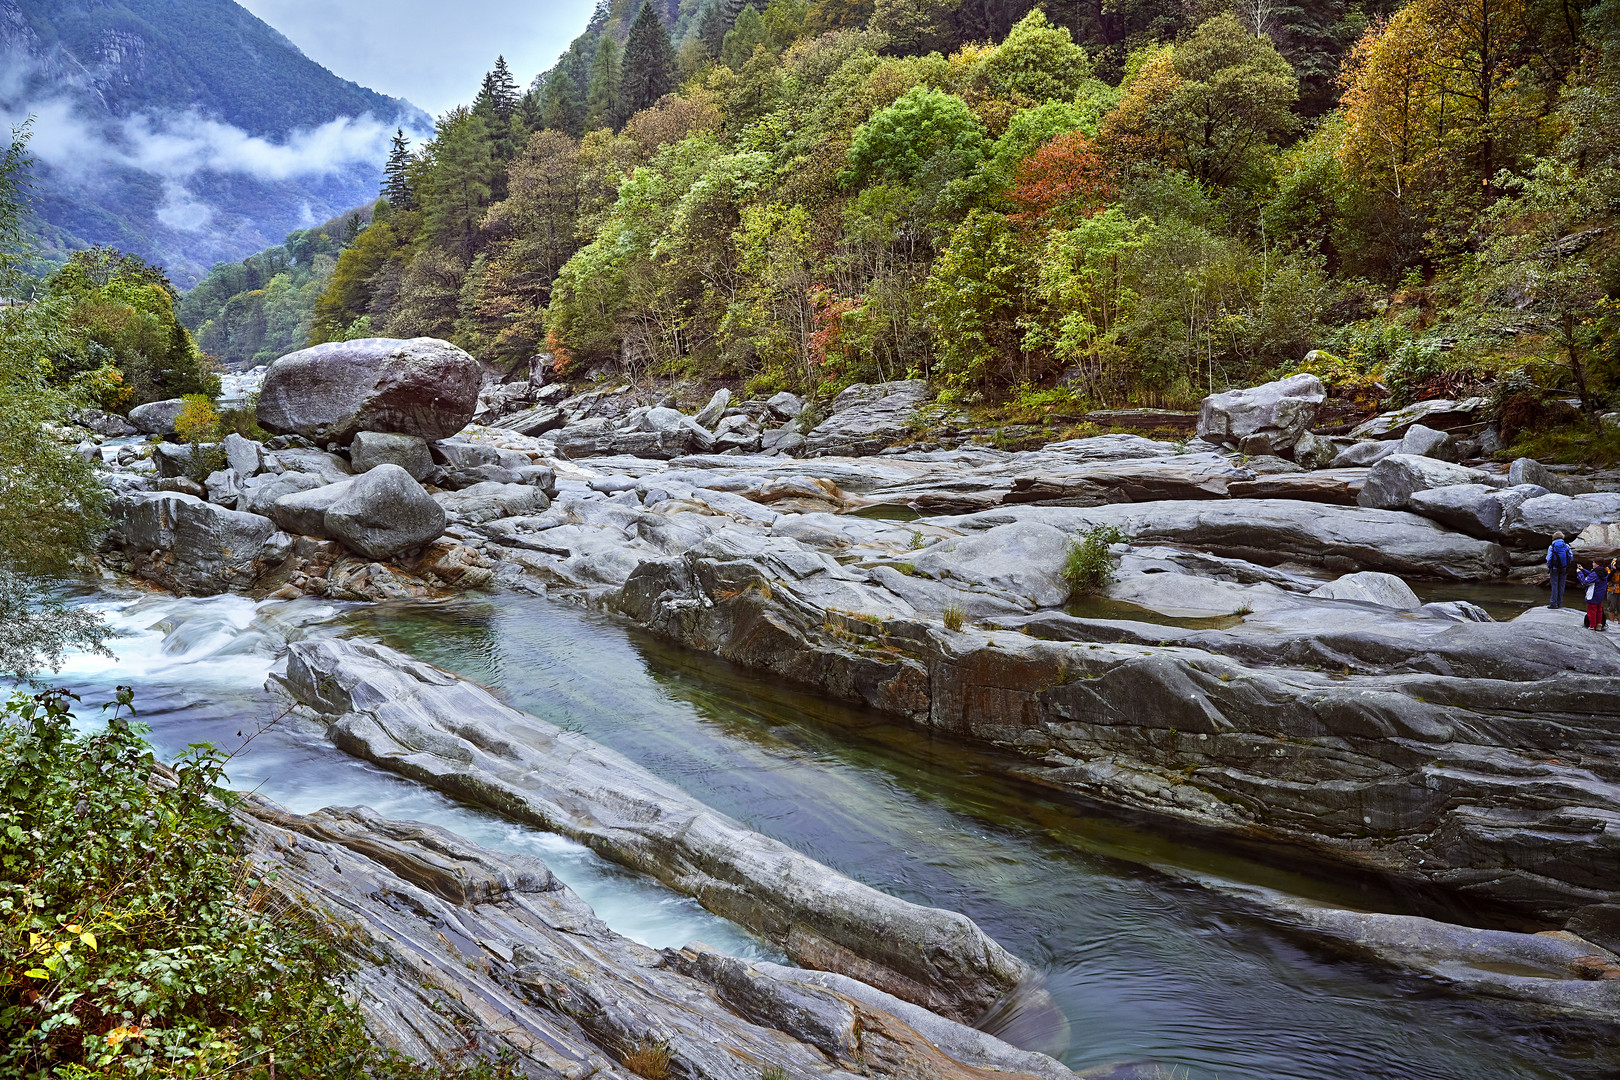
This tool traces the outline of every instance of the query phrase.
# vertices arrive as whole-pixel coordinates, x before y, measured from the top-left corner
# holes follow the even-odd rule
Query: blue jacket
[[[1580,583],[1587,591],[1586,599],[1588,603],[1603,603],[1606,598],[1608,582],[1608,575],[1606,570],[1581,569],[1577,571],[1577,578]]]
[[[1572,551],[1568,544],[1562,539],[1555,539],[1547,549],[1546,564],[1551,568],[1556,567],[1567,568],[1572,560]]]

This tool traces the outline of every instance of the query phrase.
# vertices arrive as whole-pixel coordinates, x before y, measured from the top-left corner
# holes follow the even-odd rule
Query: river
[[[289,637],[342,631],[370,636],[483,683],[516,707],[606,744],[716,808],[866,883],[905,898],[964,912],[1013,952],[1042,968],[1071,1029],[1063,1061],[1078,1070],[1126,1062],[1154,1063],[1160,1076],[1182,1080],[1380,1080],[1612,1077],[1620,1073],[1620,1051],[1605,1034],[1568,1020],[1538,1021],[1508,1006],[1462,997],[1433,982],[1330,956],[1259,918],[1242,900],[1193,881],[1260,884],[1348,905],[1391,902],[1162,836],[1009,778],[991,753],[782,686],[716,660],[670,647],[604,616],[543,598],[504,595],[437,605],[256,604],[239,596],[187,599],[134,595],[93,597],[118,629],[117,660],[76,655],[57,679],[83,695],[87,719],[118,682],[135,686],[137,710],[165,757],[204,739],[230,749],[250,740],[229,766],[232,786],[258,790],[295,810],[364,803],[389,816],[436,822],[492,847],[539,854],[618,931],[660,948],[698,939],[740,955],[773,957],[772,950],[688,900],[595,856],[577,844],[466,806],[335,750],[315,726],[287,717],[260,732],[281,707],[263,687]]]

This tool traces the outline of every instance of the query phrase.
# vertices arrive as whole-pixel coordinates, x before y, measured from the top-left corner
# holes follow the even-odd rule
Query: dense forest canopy
[[[1334,382],[1401,399],[1489,382],[1535,398],[1571,392],[1591,411],[1616,389],[1611,329],[1620,273],[1611,226],[1617,205],[1620,2],[1510,0],[1124,5],[931,0],[773,0],[762,8],[736,0],[602,1],[584,35],[522,94],[500,63],[470,105],[440,116],[432,140],[396,155],[372,222],[341,253],[311,314],[311,341],[370,333],[449,337],[492,363],[517,365],[542,352],[565,374],[607,369],[742,380],[753,391],[788,387],[823,394],[855,381],[926,375],[950,400],[1081,399],[1096,404],[1190,404],[1212,389],[1305,365]]]

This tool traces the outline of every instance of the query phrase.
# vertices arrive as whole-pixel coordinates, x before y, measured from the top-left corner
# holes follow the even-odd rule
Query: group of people
[[[1605,631],[1610,611],[1620,618],[1620,560],[1611,560],[1606,566],[1599,560],[1593,560],[1587,568],[1575,565],[1574,554],[1562,533],[1557,533],[1547,551],[1546,562],[1550,573],[1551,593],[1550,608],[1561,608],[1570,569],[1574,568],[1576,579],[1583,591],[1586,605],[1585,628],[1596,631]]]

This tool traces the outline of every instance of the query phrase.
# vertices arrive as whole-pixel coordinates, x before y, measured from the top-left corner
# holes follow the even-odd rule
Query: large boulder
[[[1451,457],[1447,452],[1452,441],[1451,436],[1444,432],[1419,424],[1413,424],[1402,437],[1398,445],[1398,453],[1442,459]]]
[[[315,441],[348,444],[359,431],[384,431],[440,440],[462,429],[473,418],[483,373],[475,358],[450,343],[429,337],[404,340],[374,338],[323,344],[284,356],[270,365],[261,388],[256,417],[263,428],[280,433],[294,432]]]
[[[273,515],[273,509],[278,500],[285,496],[326,486],[329,482],[317,474],[292,471],[280,473],[263,473],[240,481],[237,508],[268,517]]]
[[[433,466],[434,462],[426,441],[419,436],[363,431],[356,434],[350,446],[350,461],[353,471],[358,474],[364,473],[381,464],[394,464],[404,469],[419,482]]]
[[[1475,397],[1458,401],[1447,399],[1425,400],[1403,408],[1379,414],[1355,428],[1350,434],[1351,438],[1401,439],[1412,426],[1420,423],[1432,429],[1447,431],[1473,423],[1477,415],[1487,404],[1484,399]]]
[[[257,475],[265,466],[265,453],[262,443],[248,439],[238,433],[232,432],[225,436],[223,443],[228,467],[244,478]]]
[[[264,571],[280,563],[291,550],[291,539],[264,516],[227,509],[186,493],[153,491],[116,498],[109,508],[108,544],[127,553],[132,573],[184,595],[214,595],[232,589],[250,589]]]
[[[1591,525],[1612,523],[1620,519],[1620,495],[1609,493],[1572,497],[1555,493],[1549,493],[1525,500],[1515,508],[1505,525],[1506,540],[1519,548],[1535,548],[1549,543],[1556,534],[1561,533],[1567,538],[1577,538]]]
[[[1393,510],[1406,509],[1413,493],[1427,489],[1472,484],[1495,486],[1494,477],[1482,471],[1421,456],[1398,453],[1385,458],[1373,466],[1357,499],[1359,505],[1371,508]]]
[[[1353,443],[1338,453],[1328,466],[1335,469],[1370,466],[1400,451],[1400,443],[1395,441],[1379,440],[1371,440]]]
[[[1326,397],[1326,391],[1320,379],[1311,374],[1300,374],[1252,388],[1233,390],[1205,397],[1201,407],[1196,433],[1207,441],[1237,447],[1250,454],[1267,454],[1291,450],[1308,428]]]
[[[406,470],[397,465],[384,463],[375,467],[348,483],[344,492],[327,507],[324,523],[327,535],[355,551],[374,559],[385,559],[435,540],[444,532],[446,521],[444,510]]]
[[[152,435],[175,435],[175,426],[177,418],[184,406],[183,399],[177,398],[142,404],[129,411],[129,422],[141,433]]]
[[[804,456],[815,457],[837,455],[858,456],[875,454],[905,437],[913,428],[913,413],[928,399],[928,387],[924,380],[907,380],[878,384],[853,384],[834,398],[831,416],[805,435]]]

